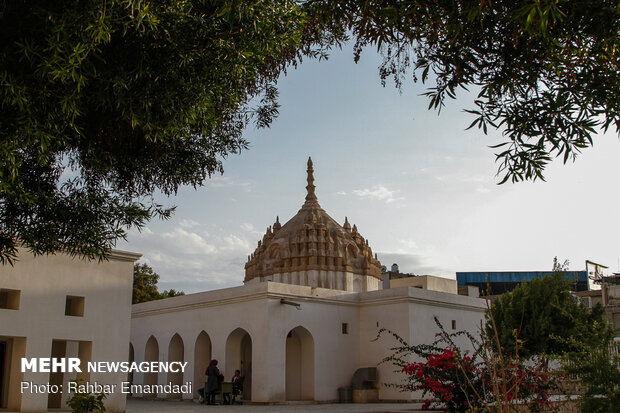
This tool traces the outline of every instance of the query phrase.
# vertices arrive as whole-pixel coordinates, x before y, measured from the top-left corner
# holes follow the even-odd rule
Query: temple
[[[245,268],[245,283],[270,281],[355,292],[379,290],[381,283],[381,265],[365,239],[359,234],[356,226],[351,227],[346,217],[342,227],[320,207],[315,192],[312,160],[308,158],[307,194],[304,203],[296,215],[282,226],[278,217],[273,225],[267,228],[266,232],[255,251],[249,256]]]
[[[181,361],[189,363],[183,374],[133,374],[131,382],[140,385],[193,383],[195,389],[203,386],[205,366],[215,358],[227,381],[238,368],[244,378],[242,399],[256,403],[278,403],[302,400],[320,402],[338,401],[346,388],[354,401],[411,400],[420,396],[413,393],[404,393],[385,384],[400,382],[403,378],[389,363],[380,363],[396,344],[392,336],[375,340],[381,328],[390,329],[411,344],[432,343],[438,330],[435,317],[448,329],[476,331],[484,315],[485,304],[482,299],[456,295],[456,280],[439,279],[454,283],[454,291],[432,291],[423,276],[384,285],[381,279],[381,265],[367,242],[347,218],[341,226],[321,208],[315,192],[313,160],[308,159],[305,202],[295,216],[281,226],[279,218],[269,227],[245,265],[244,285],[132,305],[130,361]],[[197,398],[197,394],[134,394],[133,397],[168,399],[178,397],[185,399]]]

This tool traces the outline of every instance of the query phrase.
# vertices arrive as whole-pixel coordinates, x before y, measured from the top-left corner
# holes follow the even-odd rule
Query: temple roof
[[[280,224],[278,216],[273,226],[268,227],[262,241],[258,241],[258,246],[253,254],[249,256],[246,265],[245,282],[258,277],[263,277],[279,273],[314,270],[349,272],[354,274],[371,276],[381,279],[380,263],[372,253],[367,241],[359,234],[355,225],[351,227],[346,217],[342,227],[320,207],[315,192],[313,162],[309,157],[307,165],[307,194],[303,205],[296,215],[283,225]]]

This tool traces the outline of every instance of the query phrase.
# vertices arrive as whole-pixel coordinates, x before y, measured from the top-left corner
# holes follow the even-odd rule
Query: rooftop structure
[[[519,284],[523,282],[528,282],[535,279],[553,275],[553,271],[492,271],[488,272],[456,272],[458,286],[475,286],[479,288],[482,295],[498,295],[512,290]],[[573,281],[573,291],[586,291],[590,289],[591,282],[588,277],[587,271],[568,271],[564,272],[567,278]]]
[[[319,204],[315,193],[313,161],[309,158],[307,164],[307,194],[303,205],[296,215],[282,226],[277,216],[273,226],[268,227],[265,234],[254,252],[249,256],[245,268],[245,283],[264,281],[274,281],[284,283],[351,291],[368,291],[378,289],[382,278],[380,264],[366,240],[359,233],[356,225],[351,226],[346,217],[342,226],[326,213]]]

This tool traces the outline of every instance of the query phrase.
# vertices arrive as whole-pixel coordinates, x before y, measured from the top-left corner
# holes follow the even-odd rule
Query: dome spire
[[[306,200],[304,206],[318,205],[318,200],[315,194],[315,189],[313,172],[314,172],[313,166],[313,162],[309,156],[307,163],[307,183],[308,183],[306,187],[307,191]]]

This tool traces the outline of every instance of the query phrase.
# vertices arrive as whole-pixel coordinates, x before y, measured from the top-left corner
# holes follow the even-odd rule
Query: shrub
[[[106,397],[106,393],[98,393],[94,394],[88,393],[78,393],[74,393],[74,394],[67,399],[67,405],[71,408],[74,413],[101,413],[105,412],[105,407],[103,401]],[[74,381],[78,383],[82,381],[79,379]]]
[[[386,331],[399,341],[400,345],[394,348],[394,353],[382,361],[394,363],[406,376],[406,383],[394,385],[404,391],[422,391],[422,397],[426,399],[423,408],[442,406],[449,412],[463,412],[489,410],[502,412],[520,406],[527,407],[529,411],[558,411],[550,399],[550,392],[557,387],[561,377],[546,370],[546,360],[523,360],[517,356],[506,357],[493,351],[486,333],[482,331],[480,340],[466,332],[447,333],[439,321],[434,318],[440,330],[432,344],[411,346],[396,334],[387,330],[380,330],[380,335]],[[472,353],[462,352],[453,340],[460,336],[466,336],[472,344]],[[417,356],[421,361],[410,362],[413,356]]]

